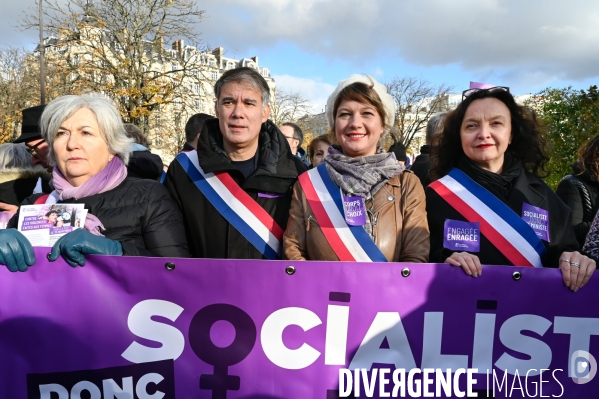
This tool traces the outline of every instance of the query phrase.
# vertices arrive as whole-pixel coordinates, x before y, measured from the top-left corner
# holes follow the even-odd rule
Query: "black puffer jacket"
[[[556,193],[566,204],[572,211],[572,221],[577,240],[582,248],[594,217],[599,208],[599,182],[591,177],[589,173],[582,173],[575,164],[573,168],[574,173],[561,180],[557,188]],[[576,185],[576,180],[582,184],[588,193],[588,205],[581,191]],[[590,213],[588,210],[585,218],[585,208],[590,204]]]
[[[284,231],[288,220],[293,186],[299,174],[306,170],[305,165],[290,152],[285,137],[271,121],[263,123],[259,138],[259,160],[257,169],[247,180],[238,168],[233,165],[223,149],[223,138],[219,128],[218,118],[206,121],[198,142],[198,156],[200,165],[205,173],[225,171],[261,206],[269,213]],[[199,190],[176,159],[170,164],[164,184],[181,209],[190,250],[193,257],[232,259],[263,259],[262,254],[233,227],[228,223]],[[265,192],[269,197],[258,195]]]
[[[118,187],[109,191],[77,200],[68,200],[63,202],[85,204],[86,209],[100,220],[106,229],[103,233],[105,237],[118,241],[122,244],[123,254],[127,256],[166,257],[189,257],[181,215],[165,188],[160,183],[150,180],[127,177]],[[26,199],[21,205],[33,204],[42,194],[36,194]],[[9,223],[8,228],[16,228],[18,220],[18,212]]]
[[[132,152],[127,166],[128,176],[133,177],[158,181],[160,181],[163,173],[163,163],[161,158],[157,155],[147,151],[134,151]]]

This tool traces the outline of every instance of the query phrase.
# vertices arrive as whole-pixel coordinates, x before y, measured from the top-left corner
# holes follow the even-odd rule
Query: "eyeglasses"
[[[472,94],[476,92],[483,91],[487,91],[491,93],[497,91],[504,91],[509,93],[510,92],[509,87],[499,86],[494,86],[496,87],[484,88],[485,89],[478,88],[474,88],[468,89],[463,91],[462,96],[462,101],[467,97]]]
[[[36,149],[42,144],[46,142],[45,141],[43,138],[42,140],[33,146],[29,147],[28,145],[26,149],[28,153],[32,156],[37,157],[36,153]]]
[[[296,137],[290,136],[283,136],[288,140],[299,140],[295,138]]]

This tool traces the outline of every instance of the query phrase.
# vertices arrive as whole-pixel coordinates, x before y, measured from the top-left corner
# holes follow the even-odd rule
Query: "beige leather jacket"
[[[427,262],[429,254],[429,230],[427,221],[425,195],[419,179],[410,171],[405,171],[390,180],[375,194],[373,201],[366,202],[366,207],[373,229],[374,242],[389,261],[400,262]],[[283,259],[296,260],[315,260],[338,261],[339,259],[325,237],[307,201],[299,182],[295,184],[289,219],[283,240]]]

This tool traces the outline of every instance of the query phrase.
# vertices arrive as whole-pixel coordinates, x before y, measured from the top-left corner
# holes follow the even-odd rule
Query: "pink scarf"
[[[59,200],[66,202],[70,199],[76,200],[109,191],[117,187],[124,181],[127,176],[127,169],[121,159],[115,156],[102,171],[93,176],[83,184],[77,187],[71,186],[57,166],[53,170],[53,178],[52,182],[59,197]],[[95,235],[102,236],[101,230],[105,230],[104,226],[98,218],[92,214],[88,212],[85,222],[84,228]]]

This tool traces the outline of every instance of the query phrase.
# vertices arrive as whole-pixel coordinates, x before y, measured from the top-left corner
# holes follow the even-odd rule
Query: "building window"
[[[209,61],[209,65],[212,67],[216,66],[215,65],[215,61],[214,59],[210,59]]]
[[[155,145],[160,146],[162,145],[162,139],[160,133],[161,132],[157,132],[155,136]]]
[[[172,66],[172,71],[175,71],[179,69],[179,65],[177,63],[173,63]]]
[[[199,83],[195,83],[194,86],[194,92],[195,94],[199,94],[200,90],[200,85]]]
[[[212,80],[215,81],[218,79],[218,76],[217,72],[213,72],[211,74],[212,76]]]
[[[200,108],[200,100],[197,100],[196,98],[195,103],[195,107],[198,111]]]

